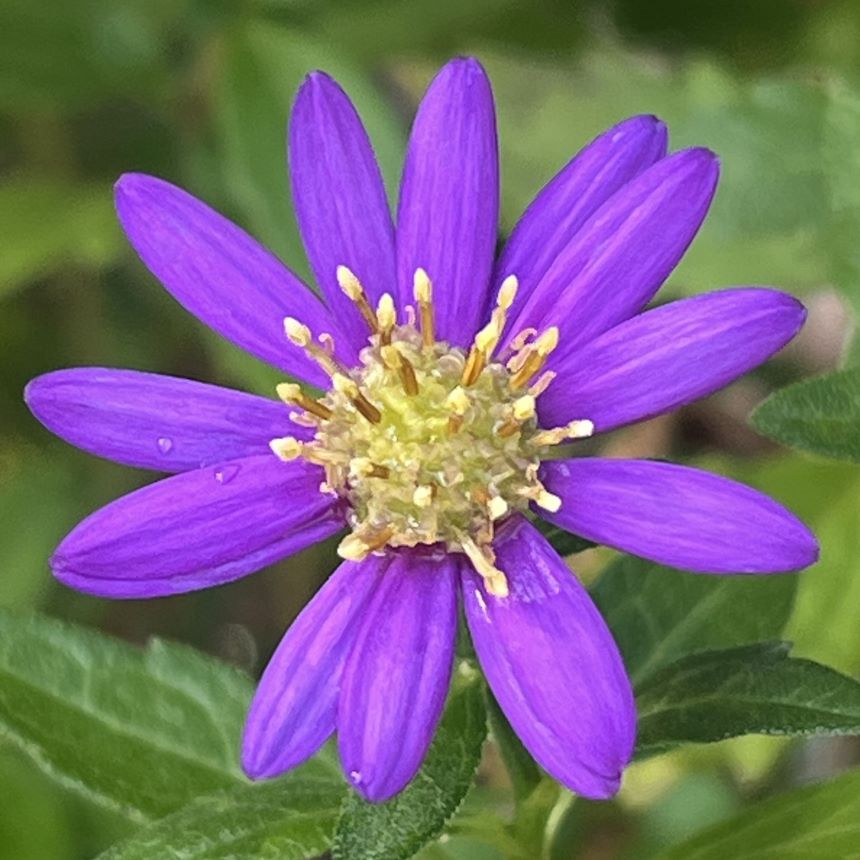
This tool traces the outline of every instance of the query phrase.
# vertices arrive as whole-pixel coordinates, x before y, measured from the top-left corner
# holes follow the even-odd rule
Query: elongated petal
[[[24,392],[27,405],[42,424],[62,438],[85,451],[125,464],[165,472],[179,472],[268,452],[268,440],[288,434],[308,439],[311,430],[291,423],[285,405],[253,395],[185,379],[140,372],[102,368],[76,368],[48,373],[31,381]]]
[[[434,285],[438,335],[459,346],[470,343],[485,311],[498,227],[499,203],[498,149],[492,92],[485,71],[475,59],[458,59],[446,64],[431,84],[419,108],[410,138],[401,187],[397,231],[398,276],[401,304],[413,303],[412,286],[415,269],[423,266]]]
[[[507,275],[516,274],[520,284],[516,305],[525,301],[558,256],[569,244],[591,216],[623,186],[666,154],[667,134],[665,125],[653,116],[636,116],[622,122],[602,134],[577,154],[538,194],[515,226],[496,266],[496,289]]]
[[[595,213],[557,257],[519,311],[509,331],[514,332],[526,327],[544,328],[556,324],[560,329],[560,345],[549,361],[552,367],[576,348],[640,311],[651,299],[683,255],[705,217],[716,186],[719,165],[713,153],[703,149],[689,149],[664,158],[628,183]]]
[[[116,206],[120,221],[130,241],[147,267],[183,307],[215,330],[254,355],[299,378],[323,386],[328,379],[304,353],[286,340],[283,327],[284,316],[293,316],[309,326],[314,333],[330,332],[343,350],[346,346],[326,308],[292,272],[245,232],[187,192],[163,180],[140,174],[125,174],[116,185]],[[348,350],[341,354],[350,361],[353,354]]]
[[[336,270],[339,265],[346,265],[357,275],[374,304],[385,291],[396,297],[396,267],[393,225],[380,172],[368,136],[351,102],[336,82],[320,71],[308,77],[299,91],[291,117],[289,137],[289,161],[293,195],[300,230],[314,274],[341,329],[357,351],[366,344],[369,330],[352,301],[343,294],[337,283]]]
[[[263,779],[279,775],[312,756],[335,730],[338,699],[344,667],[354,644],[370,599],[380,583],[388,563],[387,557],[372,556],[360,563],[348,562],[341,564],[287,631],[263,674],[253,700],[245,726],[242,749],[242,766],[252,779]]]
[[[544,538],[523,518],[517,514],[496,540],[497,564],[507,575],[511,594],[503,599],[487,593],[481,577],[464,567],[463,586],[465,610],[475,649],[489,684],[504,713],[530,753],[547,772],[575,792],[590,798],[608,798],[618,790],[622,771],[631,758],[635,736],[635,709],[630,684],[617,648],[606,625],[584,588]]]
[[[152,597],[196,590],[234,580],[253,572],[341,529],[344,520],[333,507],[331,498],[317,491],[323,472],[302,462],[284,464],[270,453],[177,475],[149,485],[113,502],[86,518],[63,540],[51,560],[54,573],[63,583],[95,595],[126,598]]]
[[[559,377],[539,400],[540,416],[544,426],[557,426],[576,418],[589,418],[599,432],[661,414],[716,391],[758,365],[782,348],[799,330],[805,318],[805,308],[794,298],[778,291],[760,288],[725,290],[671,303],[627,320],[572,353],[556,366]]]
[[[452,670],[457,614],[457,565],[446,556],[436,559],[410,552],[397,555],[387,569],[366,612],[361,631],[346,666],[338,712],[338,737],[343,767],[353,785],[371,801],[380,802],[399,792],[415,775],[425,755],[444,704]]]
[[[691,468],[663,462],[585,458],[545,463],[542,470],[545,486],[563,500],[560,511],[545,518],[586,538],[666,565],[706,573],[771,573],[801,569],[817,561],[818,547],[814,536],[798,518],[764,494],[729,479]]]

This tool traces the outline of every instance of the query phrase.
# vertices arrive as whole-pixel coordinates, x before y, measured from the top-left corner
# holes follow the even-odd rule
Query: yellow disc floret
[[[507,595],[505,574],[496,568],[492,544],[496,521],[533,501],[551,511],[558,510],[562,500],[547,491],[538,480],[538,465],[545,446],[590,434],[594,427],[587,421],[572,422],[567,427],[544,430],[537,427],[535,399],[552,379],[545,374],[530,388],[526,388],[559,340],[554,327],[531,340],[523,336],[506,364],[493,358],[517,289],[516,277],[505,278],[490,323],[480,331],[468,352],[436,339],[431,280],[422,268],[416,271],[414,284],[417,312],[408,307],[407,322],[398,325],[392,297],[384,295],[374,313],[358,278],[343,265],[336,274],[343,290],[355,303],[370,327],[368,346],[361,351],[359,367],[345,369],[332,357],[331,338],[321,336],[317,345],[306,327],[292,319],[284,321],[288,337],[314,357],[332,378],[331,389],[319,400],[312,400],[295,385],[283,384],[277,390],[284,401],[301,409],[292,419],[316,428],[313,442],[303,443],[289,437],[272,440],[272,451],[284,460],[302,457],[324,467],[326,475],[321,491],[337,495],[348,504],[352,533],[340,543],[339,554],[354,560],[384,548],[436,544],[467,555],[493,594]]]

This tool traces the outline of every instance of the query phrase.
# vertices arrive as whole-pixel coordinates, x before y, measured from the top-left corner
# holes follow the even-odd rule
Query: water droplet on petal
[[[354,770],[349,772],[349,778],[352,783],[356,785],[360,784],[362,780],[362,775],[360,771]]]
[[[161,453],[166,455],[170,453],[173,448],[174,444],[172,439],[168,437],[159,437],[156,444],[158,448]]]
[[[215,470],[214,475],[215,479],[218,483],[225,484],[233,480],[240,471],[240,466],[234,464],[232,465],[226,465]]]

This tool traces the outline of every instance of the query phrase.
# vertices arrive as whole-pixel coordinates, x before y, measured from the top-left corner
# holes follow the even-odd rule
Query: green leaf
[[[789,446],[830,457],[860,462],[860,368],[853,368],[826,376],[797,383],[775,392],[754,412],[751,420],[757,430]]]
[[[441,833],[446,823],[458,809],[470,786],[479,761],[487,729],[482,684],[476,673],[463,663],[461,669],[462,685],[452,693],[423,766],[406,789],[390,801],[376,805],[365,802],[356,794],[349,794],[336,832],[332,853],[335,860],[402,860],[412,856]]]
[[[730,819],[659,855],[659,860],[785,860],[792,858],[796,860],[858,860],[860,854],[860,770],[855,770],[826,783],[804,787],[769,799],[754,806],[735,818]]]
[[[4,251],[0,258],[0,296],[35,279],[67,266],[102,267],[114,261],[122,251],[123,245],[113,208],[113,198],[110,185],[70,183],[36,177],[21,177],[0,183],[0,233],[4,238]]]
[[[197,796],[244,781],[238,767],[239,736],[252,689],[248,677],[185,646],[155,640],[143,651],[88,630],[43,617],[14,615],[0,611],[0,734],[31,756],[51,777],[92,799],[139,821],[168,814]]]
[[[654,750],[684,742],[712,742],[745,734],[816,735],[860,734],[860,683],[827,667],[807,660],[788,658],[788,643],[764,643],[720,651],[709,651],[684,658],[660,671],[639,688],[637,696],[639,750]]]
[[[598,545],[580,536],[565,530],[537,516],[532,522],[559,554],[564,557],[572,555],[597,546]]]
[[[790,615],[796,586],[795,575],[769,577],[736,577],[697,575],[659,566],[637,558],[624,556],[612,563],[593,588],[592,595],[613,632],[633,681],[639,684],[660,668],[685,655],[699,651],[735,646],[779,637]]]
[[[101,854],[99,860],[149,860],[169,857],[173,860],[268,860],[304,860],[322,855],[329,847],[345,789],[344,783],[329,779],[315,778],[298,774],[271,782],[240,785],[226,791],[196,799],[182,809],[140,830],[133,837]]]

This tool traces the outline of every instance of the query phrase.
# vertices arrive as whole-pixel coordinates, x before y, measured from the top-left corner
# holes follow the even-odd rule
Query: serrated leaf
[[[174,860],[295,860],[318,857],[329,847],[345,789],[344,783],[297,774],[273,782],[241,785],[210,796],[200,797],[178,811],[142,829],[129,839],[101,854],[99,860],[149,860],[168,857]]]
[[[569,556],[597,546],[598,545],[580,536],[565,530],[537,516],[532,522],[559,554],[563,557]]]
[[[751,419],[756,429],[784,444],[821,455],[860,462],[860,368],[853,368],[826,376],[797,383],[777,391],[758,407]]]
[[[826,783],[804,787],[769,799],[659,855],[659,860],[790,860],[859,860],[860,851],[860,770],[855,770]]]
[[[386,803],[376,805],[365,802],[355,793],[346,799],[337,827],[332,853],[335,860],[406,860],[438,836],[462,802],[470,786],[479,761],[487,729],[482,683],[478,677],[469,677],[451,696],[425,761],[415,778],[404,791]]]
[[[615,637],[633,682],[640,683],[660,668],[687,654],[710,649],[730,647],[779,637],[790,615],[796,588],[796,577],[791,574],[771,577],[740,577],[697,575],[655,565],[641,559],[625,556],[612,563],[599,579],[591,593]]]
[[[655,675],[637,691],[638,728],[638,749],[651,751],[685,742],[712,742],[745,734],[814,735],[860,734],[860,683],[825,666],[807,660],[788,658],[788,643],[762,643],[721,651],[710,651],[683,658]]]
[[[239,735],[253,686],[246,676],[189,648],[156,640],[144,651],[87,630],[44,617],[14,615],[0,611],[0,734],[27,753],[55,779],[93,800],[139,821],[168,814],[197,796],[244,781],[238,766]]]
[[[110,185],[93,183],[71,183],[37,177],[19,177],[0,184],[0,233],[4,238],[4,252],[0,257],[0,296],[58,269],[70,265],[99,267],[109,264],[121,254],[123,245],[113,208]]]

